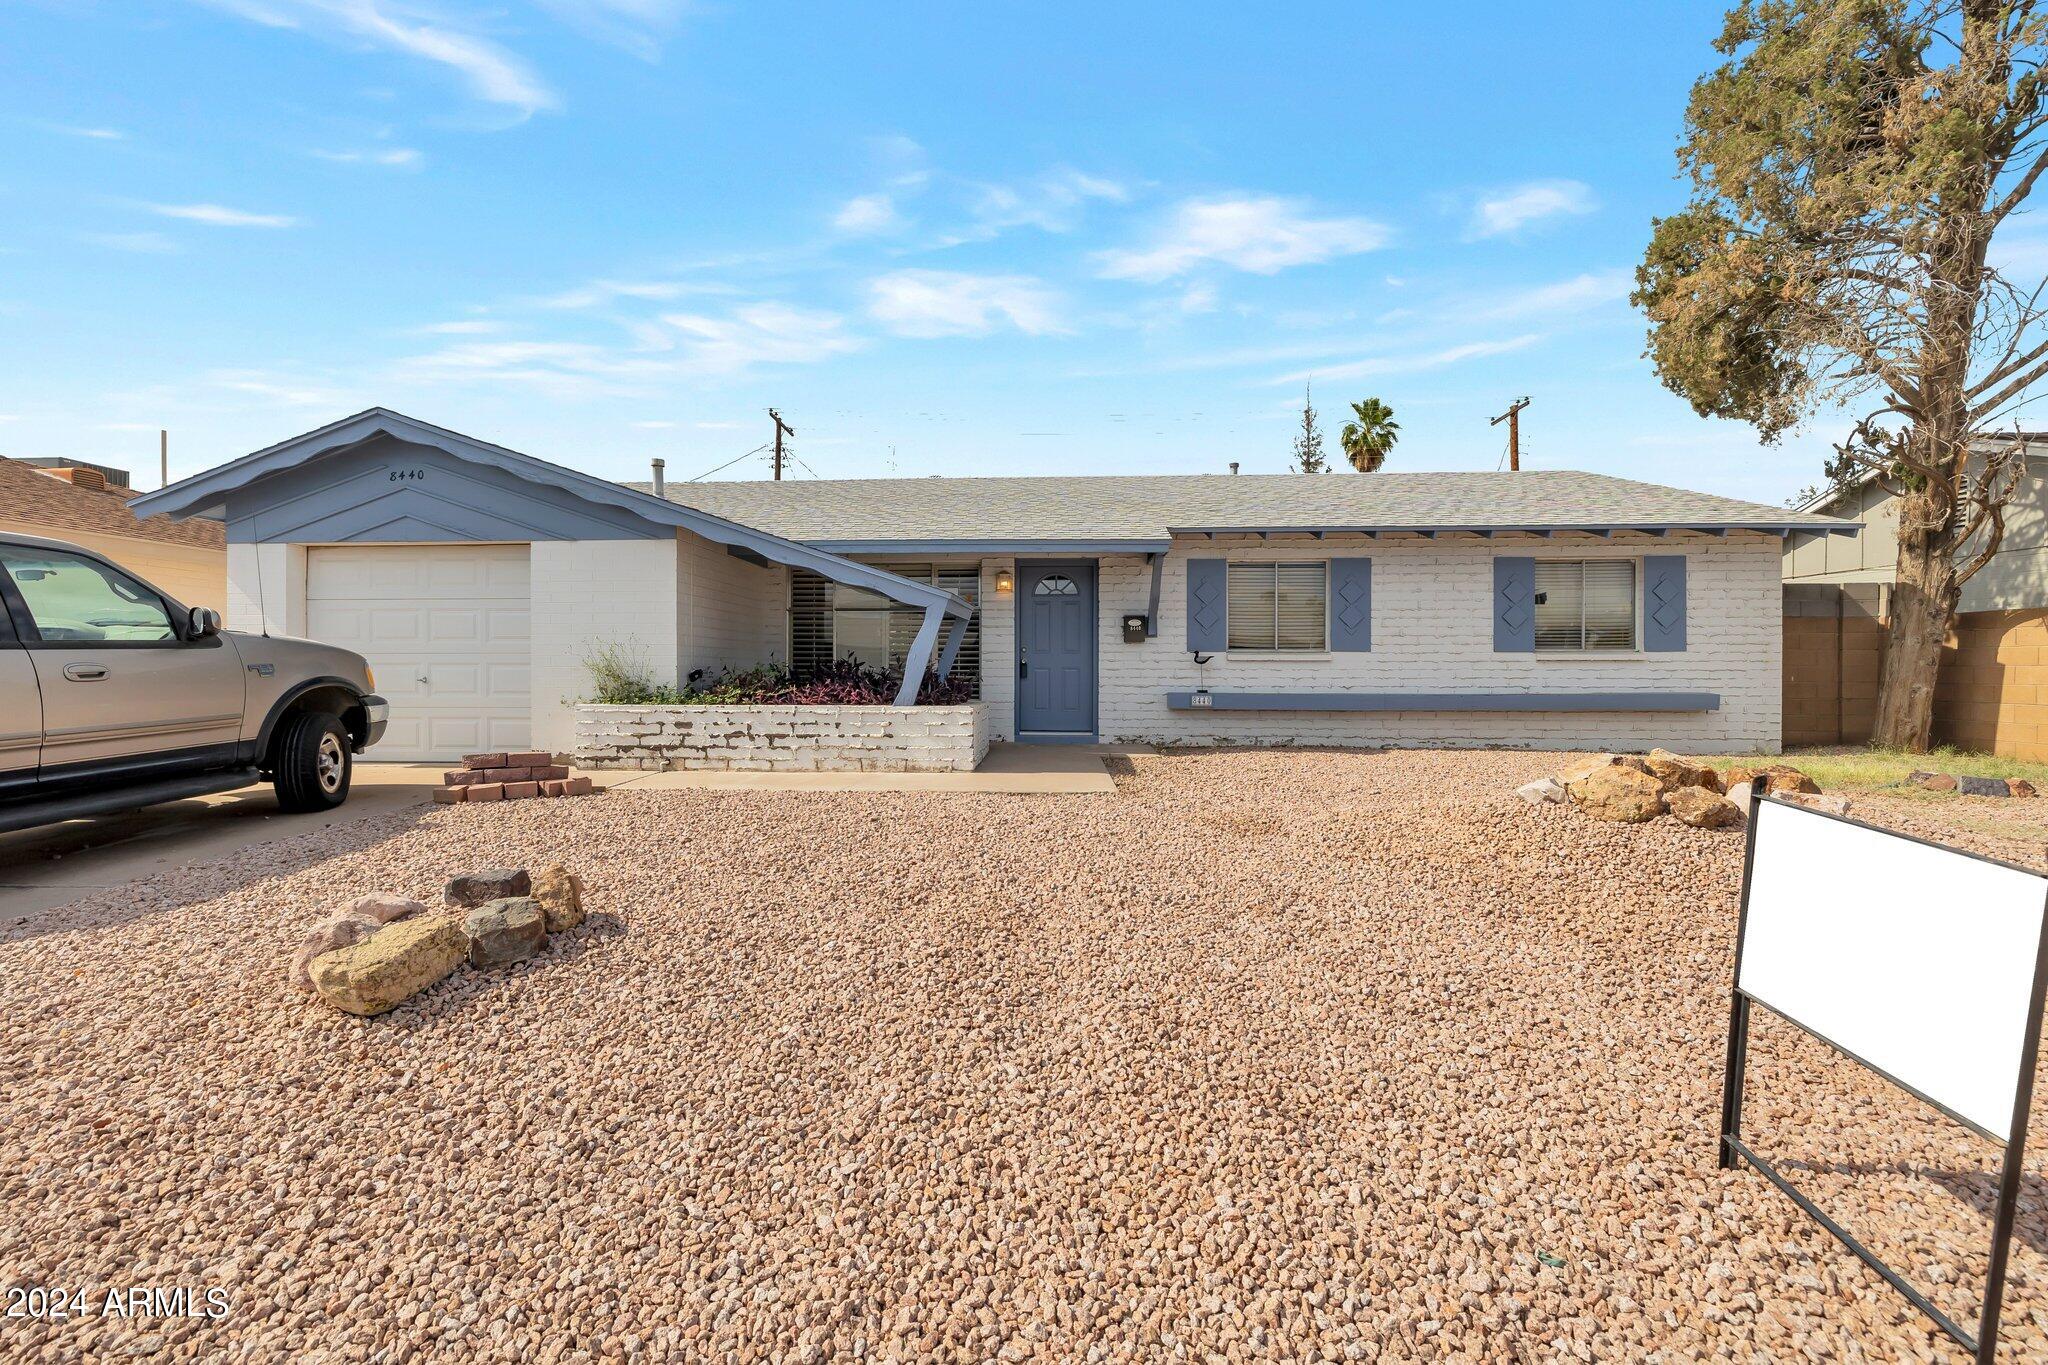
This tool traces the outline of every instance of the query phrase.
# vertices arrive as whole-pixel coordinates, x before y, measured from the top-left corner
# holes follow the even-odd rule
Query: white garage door
[[[378,692],[392,704],[387,733],[365,757],[388,760],[450,760],[469,752],[527,748],[530,742],[529,555],[525,545],[320,546],[309,550],[307,570],[307,623],[311,638],[363,653],[374,670]]]

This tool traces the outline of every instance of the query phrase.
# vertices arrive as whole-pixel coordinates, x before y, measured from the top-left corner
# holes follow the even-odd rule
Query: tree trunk
[[[1919,753],[1931,748],[1934,701],[1942,649],[1952,625],[1959,594],[1951,535],[1947,522],[1930,527],[1924,523],[1932,513],[1925,493],[1901,499],[1897,571],[1872,740],[1877,746]]]

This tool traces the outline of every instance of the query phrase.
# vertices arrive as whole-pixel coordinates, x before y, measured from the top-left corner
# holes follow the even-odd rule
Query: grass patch
[[[1734,765],[1762,767],[1775,763],[1787,763],[1810,775],[1826,792],[1850,792],[1898,786],[1914,771],[1940,772],[1960,777],[2021,778],[2048,792],[2048,764],[1943,747],[1923,755],[1868,747],[1823,747],[1788,750],[1780,755],[1711,756],[1702,760],[1722,771]],[[1944,796],[1948,794],[1924,793],[1929,796]]]

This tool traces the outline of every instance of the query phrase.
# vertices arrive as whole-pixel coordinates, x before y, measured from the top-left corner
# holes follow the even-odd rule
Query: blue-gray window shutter
[[[1493,647],[1496,652],[1533,652],[1535,647],[1534,588],[1534,558],[1523,556],[1496,556],[1493,561],[1494,581],[1493,604]]]
[[[1646,555],[1643,559],[1643,650],[1672,652],[1686,650],[1687,556],[1681,555]]]
[[[1187,563],[1186,649],[1192,651],[1221,653],[1227,648],[1227,561],[1220,559],[1189,559]]]
[[[1372,562],[1370,558],[1334,558],[1329,561],[1330,624],[1329,648],[1333,651],[1369,651],[1371,647],[1372,605]]]

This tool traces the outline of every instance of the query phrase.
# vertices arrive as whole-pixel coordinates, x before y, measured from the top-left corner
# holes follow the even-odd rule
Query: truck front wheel
[[[328,713],[308,711],[288,716],[281,726],[273,757],[273,780],[280,809],[293,813],[314,812],[338,807],[347,799],[352,773],[350,738],[340,718]]]

